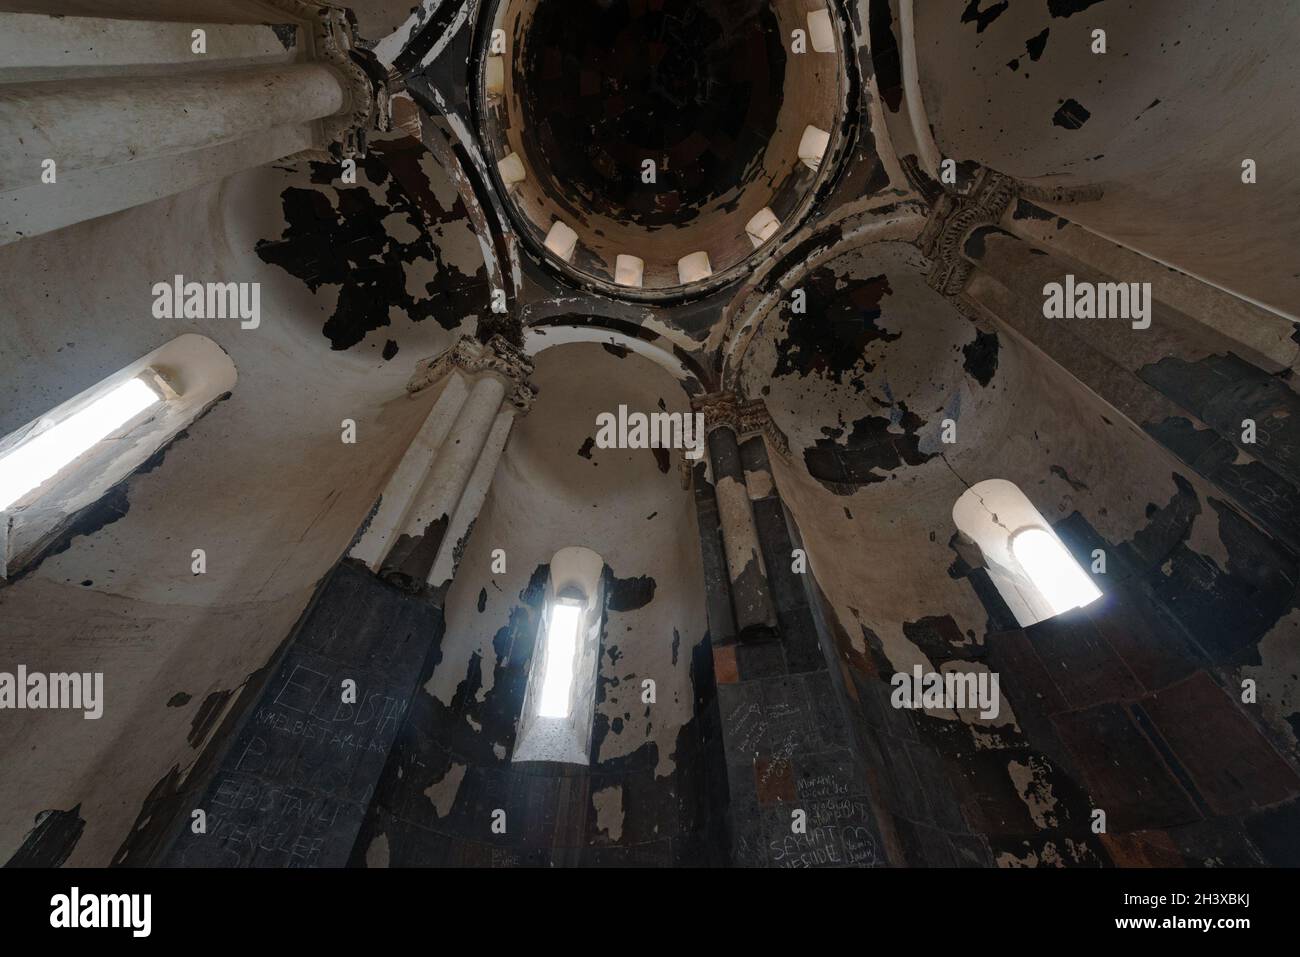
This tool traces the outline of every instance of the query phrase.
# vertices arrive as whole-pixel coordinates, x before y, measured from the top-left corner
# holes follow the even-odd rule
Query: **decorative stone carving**
[[[406,387],[409,394],[415,394],[436,383],[453,370],[459,370],[467,375],[492,374],[504,380],[507,385],[507,400],[522,414],[529,411],[538,393],[537,388],[526,379],[536,370],[533,363],[523,351],[500,336],[494,336],[485,344],[470,336],[461,336],[451,348],[434,358],[422,361]]]
[[[970,191],[961,197],[945,194],[937,199],[929,219],[918,240],[920,251],[934,263],[927,280],[930,286],[946,296],[955,295],[963,289],[973,267],[963,256],[961,247],[969,233],[977,227],[997,223],[1017,193],[1017,183],[1010,177],[986,168],[980,171]]]
[[[393,90],[386,70],[371,53],[360,46],[356,40],[354,16],[350,10],[332,0],[267,0],[271,5],[307,23],[311,31],[311,42],[316,58],[333,67],[340,77],[348,96],[348,110],[321,121],[327,150],[306,152],[336,161],[365,155],[367,134],[370,130],[387,131],[392,128],[391,94]]]
[[[769,414],[765,404],[761,399],[747,400],[733,392],[719,392],[693,399],[692,407],[705,415],[705,434],[719,427],[730,427],[739,439],[760,433],[766,436],[770,444],[784,459],[789,455],[788,440]]]

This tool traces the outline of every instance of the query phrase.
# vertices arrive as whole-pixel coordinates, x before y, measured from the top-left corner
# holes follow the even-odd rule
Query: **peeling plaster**
[[[466,766],[462,764],[452,764],[450,768],[442,778],[424,792],[434,807],[438,817],[445,818],[450,814],[452,806],[465,776]]]
[[[592,792],[592,801],[596,814],[596,827],[605,832],[608,838],[616,843],[622,836],[624,817],[622,787],[615,785]]]

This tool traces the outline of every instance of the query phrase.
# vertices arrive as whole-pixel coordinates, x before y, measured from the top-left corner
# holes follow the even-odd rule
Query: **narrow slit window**
[[[1011,539],[1012,553],[1030,580],[1038,589],[1056,614],[1087,605],[1101,596],[1101,592],[1056,537],[1042,528],[1028,528],[1017,533]]]
[[[1035,506],[1013,482],[993,478],[971,486],[954,505],[953,520],[964,539],[978,547],[979,557],[971,563],[982,563],[989,578],[1022,628],[1090,604],[1103,596],[1090,571],[1077,560]]]
[[[143,412],[163,401],[164,396],[142,376],[127,380],[93,400],[90,404],[61,421],[41,420],[43,428],[0,456],[0,510],[6,509],[56,475],[101,441]]]
[[[553,762],[586,765],[590,763],[600,657],[600,636],[604,618],[604,562],[600,555],[583,547],[566,547],[552,555],[550,569],[511,759],[515,762]]]
[[[212,339],[190,333],[174,339],[0,438],[0,580],[35,561],[55,544],[63,527],[132,473],[234,387],[237,376],[231,359]]]
[[[583,608],[575,602],[563,601],[553,605],[548,626],[545,651],[545,669],[542,681],[538,715],[547,718],[568,718],[573,709],[572,693],[577,656],[579,631]]]

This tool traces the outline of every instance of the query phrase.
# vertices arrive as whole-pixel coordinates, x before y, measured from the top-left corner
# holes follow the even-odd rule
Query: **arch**
[[[990,479],[971,486],[953,505],[953,520],[959,531],[978,546],[990,577],[1022,628],[1096,601],[1102,594],[1088,573],[1074,559],[1044,517],[1017,486],[1008,480]]]
[[[722,357],[722,388],[734,389],[741,376],[747,351],[769,316],[804,277],[822,265],[850,252],[870,244],[895,242],[912,243],[924,228],[925,218],[916,210],[905,206],[887,211],[868,210],[809,237],[795,236],[789,244],[779,247],[769,262],[755,271],[748,288],[739,292],[723,310],[721,353]]]
[[[535,356],[548,349],[571,344],[586,342],[600,344],[617,351],[622,350],[640,355],[669,372],[690,396],[706,391],[709,379],[705,370],[679,346],[655,332],[625,320],[609,320],[591,316],[589,322],[562,322],[531,325],[525,328],[524,348],[528,355]],[[623,328],[612,328],[604,323],[616,324]]]

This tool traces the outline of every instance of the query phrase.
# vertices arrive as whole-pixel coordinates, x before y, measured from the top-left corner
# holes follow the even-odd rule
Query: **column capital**
[[[783,458],[789,455],[788,440],[772,418],[762,399],[747,400],[735,392],[725,391],[698,397],[692,400],[692,408],[704,415],[705,429],[706,434],[716,428],[723,427],[731,428],[739,440],[754,434],[764,434],[773,447]]]
[[[521,349],[500,336],[492,336],[486,344],[471,336],[466,335],[460,337],[451,347],[438,356],[421,362],[407,385],[408,394],[416,394],[436,383],[449,373],[457,370],[470,377],[486,374],[494,375],[504,380],[507,386],[507,400],[521,413],[528,413],[538,393],[537,388],[527,379],[535,370],[533,362]]]
[[[963,289],[973,268],[963,255],[961,247],[970,231],[980,226],[996,224],[1018,192],[1019,186],[1011,177],[984,167],[979,172],[969,192],[959,195],[945,193],[938,198],[917,243],[922,253],[934,263],[927,279],[930,286],[946,296],[955,295]]]
[[[389,131],[392,127],[391,94],[396,91],[387,70],[370,51],[362,47],[356,38],[354,14],[346,6],[333,0],[266,0],[270,5],[306,22],[310,31],[316,59],[332,68],[339,76],[347,95],[348,105],[342,113],[321,120],[325,151],[332,160],[365,156],[368,131]]]

